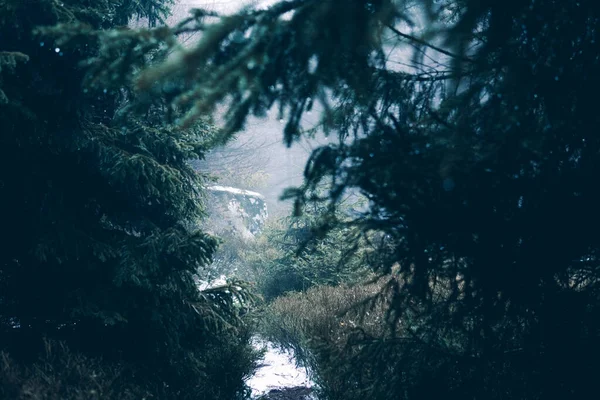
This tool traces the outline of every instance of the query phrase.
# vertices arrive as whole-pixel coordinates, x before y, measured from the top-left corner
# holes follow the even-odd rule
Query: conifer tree
[[[382,231],[391,243],[387,270],[398,264],[400,277],[391,284],[392,307],[388,315],[392,328],[407,320],[410,326],[379,343],[387,350],[375,352],[372,346],[361,347],[369,354],[384,355],[383,368],[373,379],[371,389],[382,398],[461,398],[579,398],[594,389],[594,371],[600,370],[598,275],[599,192],[593,184],[600,164],[599,117],[593,106],[600,86],[600,56],[597,49],[600,7],[597,1],[511,0],[373,1],[289,0],[260,9],[245,9],[234,15],[205,18],[209,13],[200,11],[173,31],[203,31],[202,39],[195,47],[181,50],[159,66],[144,70],[137,79],[138,89],[152,93],[164,82],[179,79],[191,82],[171,103],[188,111],[179,124],[187,126],[220,103],[228,104],[227,123],[221,132],[225,139],[241,129],[248,114],[260,115],[276,104],[286,119],[284,137],[289,145],[304,132],[300,117],[318,101],[323,110],[320,129],[339,138],[339,144],[317,148],[305,170],[305,186],[287,193],[301,206],[318,185],[329,184],[328,203],[332,211],[348,189],[360,190],[370,201],[370,211],[355,221],[364,231]],[[410,52],[412,57],[394,58],[394,49]],[[424,29],[410,30],[424,20]]]
[[[129,20],[142,17],[151,27],[162,21],[168,12],[169,0],[61,0],[1,0],[0,5],[0,218],[4,232],[0,255],[0,321],[3,346],[17,355],[36,355],[44,337],[63,340],[75,350],[136,364],[138,377],[157,387],[153,394],[162,398],[187,398],[202,393],[203,398],[231,398],[242,386],[242,376],[249,372],[252,364],[245,329],[237,315],[235,299],[243,303],[246,299],[242,283],[199,293],[193,277],[209,264],[217,239],[189,227],[203,215],[201,203],[203,177],[190,167],[188,160],[201,158],[209,148],[211,128],[204,120],[183,131],[167,124],[171,111],[159,102],[136,98],[125,80],[108,81],[94,62],[100,56],[117,58],[113,65],[138,66],[164,56],[157,41],[146,42],[142,56],[127,59]],[[123,41],[107,50],[99,33],[114,28]]]

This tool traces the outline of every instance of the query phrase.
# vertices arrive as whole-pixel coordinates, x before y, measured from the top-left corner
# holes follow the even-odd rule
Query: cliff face
[[[221,244],[213,256],[213,263],[204,269],[203,274],[209,278],[197,284],[202,289],[216,285],[224,284],[227,277],[234,276],[240,267],[244,267],[244,258],[243,253],[261,231],[268,217],[267,206],[263,196],[258,193],[231,187],[218,186],[204,187],[206,195],[204,201],[208,217],[190,225],[191,229],[198,229],[216,236],[221,240]]]
[[[263,196],[260,193],[230,187],[218,186],[207,187],[209,194],[208,204],[207,204],[210,217],[210,224],[209,229],[219,236],[228,235],[232,235],[241,237],[245,239],[250,239],[260,232],[268,216],[267,205]]]

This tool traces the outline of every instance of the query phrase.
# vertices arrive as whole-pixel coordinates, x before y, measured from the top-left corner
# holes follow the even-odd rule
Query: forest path
[[[264,357],[260,361],[259,367],[251,378],[246,382],[252,390],[252,398],[264,400],[317,400],[312,393],[313,383],[308,376],[305,369],[297,366],[293,355],[289,352],[276,348],[271,342],[265,341],[259,338],[253,338],[253,345],[257,348],[266,350]]]

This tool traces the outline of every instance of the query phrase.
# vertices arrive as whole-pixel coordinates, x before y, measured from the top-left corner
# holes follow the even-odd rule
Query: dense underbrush
[[[249,398],[250,391],[243,382],[254,371],[259,354],[250,344],[250,329],[235,337],[226,333],[219,339],[213,339],[196,352],[180,359],[178,365],[170,365],[161,370],[139,362],[105,357],[69,347],[66,342],[46,339],[41,345],[41,352],[33,356],[31,351],[0,351],[0,399],[29,400],[88,400],[101,399],[122,400],[159,399],[196,400],[239,399]]]
[[[136,383],[133,377],[134,373],[130,366],[120,363],[112,363],[99,358],[95,358],[72,352],[63,342],[46,341],[44,352],[34,363],[21,362],[5,352],[0,353],[0,399],[43,399],[48,400],[71,399],[75,400],[92,399],[134,399],[149,398],[151,391],[144,384]]]
[[[293,350],[298,361],[309,369],[313,379],[318,385],[324,398],[332,399],[353,398],[358,397],[369,386],[364,383],[374,378],[373,374],[376,369],[377,359],[364,359],[359,369],[355,365],[355,358],[359,356],[365,344],[358,344],[368,338],[380,338],[386,335],[386,299],[377,295],[385,284],[385,279],[360,285],[316,286],[304,292],[290,293],[274,300],[268,307],[260,330],[265,337],[284,348]]]

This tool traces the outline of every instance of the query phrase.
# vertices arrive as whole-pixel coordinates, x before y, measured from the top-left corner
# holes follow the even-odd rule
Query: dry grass
[[[353,398],[348,385],[347,372],[339,369],[352,368],[354,358],[362,347],[355,342],[350,348],[348,344],[358,337],[363,339],[368,337],[379,338],[385,336],[387,326],[386,321],[386,312],[388,308],[386,297],[377,296],[389,281],[389,277],[377,281],[359,285],[318,286],[301,293],[291,293],[272,302],[267,310],[261,330],[265,337],[284,348],[293,350],[297,360],[309,369],[313,378],[320,387],[324,398]],[[369,374],[372,370],[369,365],[363,364],[356,372]],[[366,377],[351,377],[355,383]]]
[[[399,382],[412,380],[410,369],[397,363],[420,364],[422,347],[411,334],[421,321],[408,319],[416,316],[406,316],[395,320],[390,302],[394,300],[393,292],[402,290],[403,284],[396,276],[390,275],[368,283],[354,285],[318,286],[301,293],[291,293],[277,299],[270,304],[263,323],[262,332],[268,339],[287,349],[291,349],[302,364],[308,367],[321,389],[323,398],[334,399],[362,399],[373,395],[382,396],[392,395],[397,388]],[[429,283],[435,301],[444,302],[458,285],[460,289],[461,281],[454,282],[440,280]]]
[[[333,342],[341,341],[350,331],[359,326],[370,334],[376,335],[381,333],[384,322],[385,305],[383,301],[371,301],[381,290],[382,282],[361,285],[321,286],[312,288],[302,293],[294,293],[278,298],[270,305],[265,324],[263,329],[265,334],[274,338],[280,337],[281,330],[290,334],[302,334]]]

